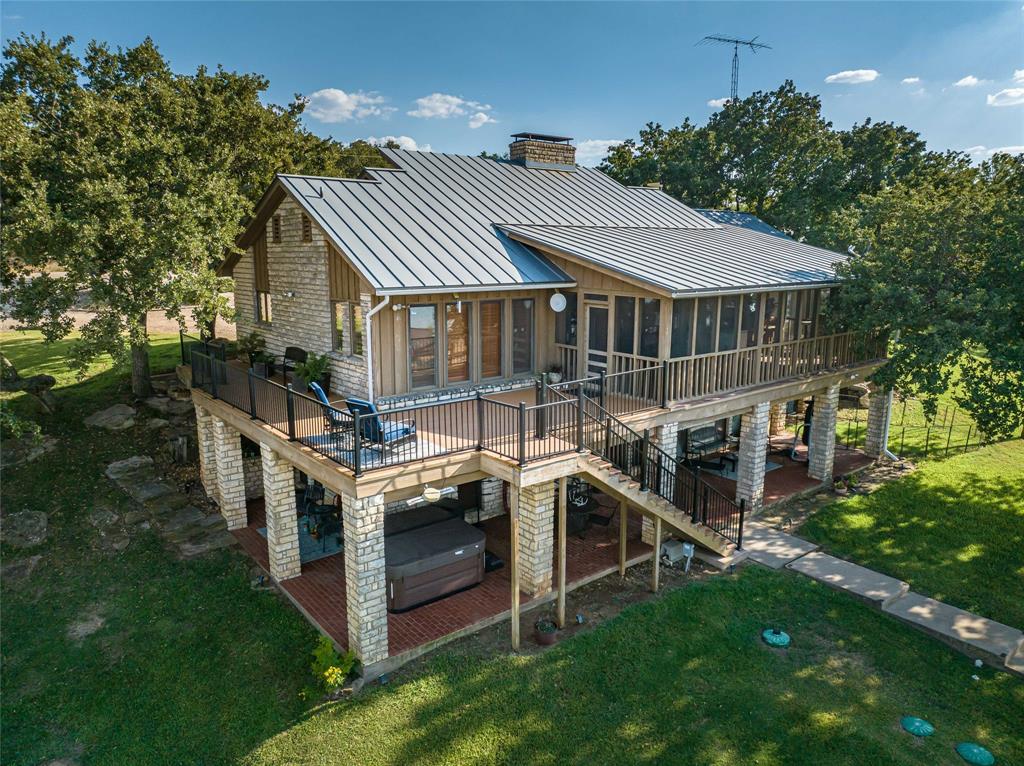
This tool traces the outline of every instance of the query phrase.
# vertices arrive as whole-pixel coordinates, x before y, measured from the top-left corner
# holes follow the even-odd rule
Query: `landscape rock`
[[[96,508],[89,514],[88,519],[93,526],[99,528],[111,526],[117,522],[119,518],[118,514],[106,507],[101,506]]]
[[[17,584],[30,578],[42,558],[42,555],[37,554],[29,557],[15,560],[4,565],[0,571],[0,579],[9,584],[13,583]]]
[[[153,430],[160,429],[166,427],[170,425],[170,421],[162,418],[150,418],[146,423],[146,428]]]
[[[175,401],[191,402],[192,397],[191,390],[179,382],[176,381],[175,383],[168,387],[167,392],[168,397]]]
[[[118,482],[128,476],[153,467],[154,462],[152,457],[138,455],[109,464],[105,472],[106,477]]]
[[[18,548],[29,548],[40,544],[46,539],[48,524],[47,514],[41,511],[22,511],[7,515],[4,519],[2,530],[2,539],[8,545]]]
[[[194,412],[194,406],[190,400],[179,400],[177,401],[170,401],[167,407],[167,412],[173,416],[183,416],[195,413]]]
[[[99,607],[93,606],[83,615],[77,620],[69,625],[67,632],[68,638],[74,641],[79,642],[101,629],[105,623],[105,619],[101,616]]]
[[[48,435],[38,439],[31,436],[24,436],[19,439],[5,441],[3,449],[0,453],[0,459],[4,467],[10,467],[24,463],[32,462],[45,455],[55,450],[59,442],[57,438]]]
[[[129,428],[135,424],[136,409],[122,402],[97,412],[85,419],[86,425],[104,428],[108,430],[123,430]]]
[[[144,404],[149,408],[163,414],[167,413],[170,402],[169,398],[161,396],[153,396],[144,400]]]

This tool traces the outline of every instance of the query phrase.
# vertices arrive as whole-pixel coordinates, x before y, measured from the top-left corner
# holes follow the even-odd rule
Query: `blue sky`
[[[808,2],[704,3],[313,3],[253,2],[221,3],[1,3],[4,40],[23,32],[74,36],[79,46],[93,38],[128,47],[151,35],[177,71],[191,71],[201,64],[262,73],[270,79],[269,101],[286,103],[298,92],[313,97],[304,121],[312,131],[346,141],[370,137],[399,136],[408,145],[462,153],[504,149],[510,133],[525,129],[575,137],[583,162],[597,162],[606,143],[632,136],[649,120],[675,126],[686,116],[701,124],[716,108],[708,103],[728,95],[731,48],[694,46],[703,35],[757,36],[774,47],[755,56],[741,53],[740,94],[773,88],[787,78],[822,97],[826,117],[841,128],[868,117],[902,123],[920,132],[932,148],[969,150],[978,158],[1005,146],[1024,152],[1024,4],[1014,3],[812,3]]]

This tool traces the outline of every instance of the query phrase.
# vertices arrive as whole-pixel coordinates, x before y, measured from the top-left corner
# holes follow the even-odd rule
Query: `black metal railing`
[[[549,385],[540,383],[540,391],[546,390],[574,398],[580,391],[613,415],[619,416],[657,407],[667,407],[665,395],[668,368],[667,363],[608,374],[602,372],[596,375]]]
[[[179,330],[179,342],[181,361],[182,365],[191,365],[191,353],[196,350],[205,355],[224,361],[226,360],[227,350],[226,344],[222,341],[201,339]]]

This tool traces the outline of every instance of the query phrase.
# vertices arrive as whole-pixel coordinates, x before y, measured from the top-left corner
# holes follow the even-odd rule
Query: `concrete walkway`
[[[864,600],[908,624],[922,630],[966,654],[1024,676],[1024,633],[1020,630],[970,613],[911,591],[908,583],[816,550],[818,546],[759,522],[751,521],[745,530],[744,546],[752,560],[774,569],[786,567],[838,590],[844,591]]]

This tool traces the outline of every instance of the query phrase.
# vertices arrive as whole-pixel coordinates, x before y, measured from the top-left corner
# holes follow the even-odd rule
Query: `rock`
[[[111,526],[119,520],[119,515],[107,507],[97,507],[89,514],[88,519],[93,526],[99,528]]]
[[[194,412],[194,406],[190,400],[186,400],[182,401],[170,401],[167,407],[167,412],[172,415],[177,416],[183,416],[195,413]]]
[[[11,467],[19,464],[32,462],[43,456],[55,450],[59,442],[55,436],[43,436],[40,440],[28,435],[19,439],[5,441],[3,449],[0,453],[0,458],[4,467]]]
[[[154,463],[153,459],[148,456],[137,455],[126,459],[109,464],[105,472],[106,476],[115,481],[119,481],[126,477],[139,472],[144,469],[151,469]]]
[[[43,557],[38,554],[25,558],[16,560],[8,563],[0,569],[0,579],[9,584],[21,582],[30,578],[36,567]]]
[[[167,397],[159,396],[153,396],[148,398],[144,402],[144,404],[151,409],[163,414],[167,414],[170,401]]]
[[[166,393],[169,387],[175,383],[174,379],[170,378],[151,378],[151,388],[159,394]]]
[[[161,429],[170,425],[170,421],[160,418],[150,418],[146,423],[146,428],[153,430]]]
[[[117,404],[98,412],[85,419],[86,425],[104,428],[108,430],[123,430],[134,425],[136,409],[126,404]]]
[[[42,543],[47,535],[47,514],[40,511],[22,511],[7,515],[4,520],[2,531],[2,538],[5,543],[16,548],[28,548]]]
[[[134,510],[126,513],[124,517],[124,523],[129,526],[141,525],[141,523],[148,521],[148,513],[140,510]]]
[[[204,538],[195,542],[185,542],[179,545],[179,549],[184,557],[189,558],[201,555],[211,551],[236,544],[235,538],[230,533],[225,531]]]
[[[69,625],[67,632],[68,638],[74,641],[79,642],[101,629],[105,625],[105,620],[100,614],[99,607],[93,606],[79,619]]]
[[[110,550],[116,552],[120,552],[126,549],[130,543],[130,538],[123,535],[117,535],[111,537],[105,541],[105,546]]]
[[[178,382],[176,385],[171,385],[166,392],[170,399],[174,401],[191,402],[192,397],[191,390]]]
[[[159,480],[150,480],[137,483],[125,483],[121,485],[136,502],[145,503],[150,500],[162,497],[175,491],[174,487],[167,483]]]

